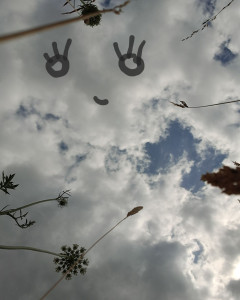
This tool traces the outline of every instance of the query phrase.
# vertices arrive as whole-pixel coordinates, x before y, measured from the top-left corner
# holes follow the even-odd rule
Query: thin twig
[[[207,105],[200,106],[196,106],[190,107],[192,106],[187,106],[180,104],[175,103],[170,101],[168,101],[176,106],[178,106],[182,108],[197,108],[206,107],[220,105],[229,103],[238,102],[240,101],[240,99],[238,100],[231,101],[225,102],[223,102],[215,104]]]
[[[24,246],[10,246],[0,245],[0,249],[13,250],[27,250],[39,252],[50,254],[52,255],[61,257],[65,255],[60,255],[62,254],[52,252],[45,250],[37,248],[30,247]]]
[[[75,3],[74,6],[71,4],[70,0],[67,0],[67,1],[71,6],[78,14],[80,16],[82,15],[76,10],[75,9]],[[81,1],[82,0],[80,0],[80,1]]]
[[[122,12],[121,8],[127,5],[130,1],[131,0],[126,0],[123,4],[119,5],[116,6],[111,9],[105,9],[82,16],[73,18],[72,19],[64,20],[49,24],[44,25],[30,29],[9,34],[1,36],[0,37],[0,43],[15,39],[21,37],[33,34],[62,26],[75,22],[82,20],[85,20],[98,15],[110,12],[114,12],[116,14],[120,14],[120,12]]]
[[[190,38],[201,29],[202,30],[206,27],[208,27],[209,23],[214,20],[215,20],[218,15],[219,14],[220,14],[222,10],[223,10],[227,7],[231,5],[230,4],[235,0],[231,0],[228,4],[219,11],[216,15],[202,23],[203,26],[197,30],[193,31],[191,35],[183,39],[182,40],[182,41],[186,40]]]
[[[52,199],[50,199],[37,201],[29,204],[27,205],[22,206],[14,209],[11,209],[3,211],[0,212],[0,215],[6,215],[6,214],[15,212],[21,209],[22,209],[35,205],[45,202],[51,201],[55,201],[58,199],[56,198]]]
[[[71,190],[65,190],[67,191],[63,191],[62,194],[60,192],[59,195],[57,198],[42,200],[34,202],[31,203],[14,209],[11,209],[3,211],[3,208],[0,212],[0,215],[5,215],[9,213],[12,213],[25,208],[36,205],[42,203],[52,201],[56,201],[60,200],[59,201],[63,199],[66,200],[69,198],[70,194],[69,191]],[[67,194],[68,196],[63,197],[64,194]],[[5,205],[4,209],[6,207]]]

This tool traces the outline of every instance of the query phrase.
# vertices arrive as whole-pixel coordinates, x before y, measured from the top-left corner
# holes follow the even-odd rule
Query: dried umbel
[[[87,272],[86,271],[87,268],[82,267],[84,266],[82,265],[87,266],[89,263],[88,259],[80,259],[79,261],[80,256],[87,250],[83,247],[82,246],[80,250],[78,249],[79,245],[75,244],[73,244],[73,248],[65,246],[62,246],[61,248],[63,252],[59,254],[63,257],[61,258],[58,257],[54,258],[54,263],[59,265],[58,266],[55,270],[57,271],[55,272],[62,272],[62,274],[66,274],[73,265],[75,266],[72,269],[66,276],[66,280],[70,280],[72,277],[71,273],[72,274],[77,275],[79,270],[79,272],[83,275]],[[74,265],[76,262],[78,261],[77,265]]]
[[[91,27],[99,25],[101,20],[102,16],[101,14],[98,15],[85,20],[84,21],[85,24],[91,26]],[[81,15],[85,15],[90,13],[99,11],[96,5],[90,4],[85,4],[81,12]]]

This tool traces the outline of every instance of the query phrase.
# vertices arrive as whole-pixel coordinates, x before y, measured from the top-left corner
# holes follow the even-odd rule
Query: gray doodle
[[[93,98],[96,103],[100,105],[107,105],[109,103],[108,99],[104,99],[102,100],[100,99],[96,96],[93,97]]]
[[[51,57],[46,53],[43,54],[43,55],[47,62],[46,63],[46,69],[49,74],[50,75],[55,78],[61,77],[65,75],[66,75],[69,70],[68,52],[70,46],[72,41],[72,39],[68,39],[66,44],[65,47],[63,55],[60,55],[57,47],[57,43],[55,42],[52,43],[53,50],[55,55]],[[52,68],[57,62],[60,62],[62,65],[62,69],[57,71]]]
[[[143,72],[144,68],[144,62],[141,57],[142,55],[142,49],[146,42],[147,41],[143,40],[138,49],[137,55],[132,53],[133,46],[135,37],[132,34],[129,38],[129,46],[128,50],[126,54],[122,55],[119,49],[118,44],[117,42],[113,43],[114,49],[119,59],[119,67],[122,72],[129,76],[134,76],[138,75]],[[130,59],[128,58],[133,58],[133,62],[138,65],[137,66],[135,69],[131,69],[126,66],[125,61],[126,59]]]

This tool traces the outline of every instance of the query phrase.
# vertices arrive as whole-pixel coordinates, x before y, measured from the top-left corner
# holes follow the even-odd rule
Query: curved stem
[[[17,38],[25,36],[55,28],[69,24],[81,20],[85,20],[98,15],[110,12],[113,12],[117,14],[120,14],[121,10],[121,8],[127,5],[130,1],[131,0],[126,0],[123,4],[119,5],[116,6],[111,9],[105,9],[90,13],[83,16],[77,17],[70,19],[59,21],[54,23],[48,24],[30,29],[17,32],[11,34],[7,34],[2,36],[0,36],[0,43],[8,41]],[[115,9],[119,9],[118,11]]]
[[[19,210],[22,209],[35,205],[45,202],[51,201],[55,201],[58,199],[56,198],[52,199],[41,200],[36,202],[31,203],[27,205],[22,206],[15,209],[13,209],[2,211],[1,210],[0,215],[5,215],[9,213],[11,213]]]
[[[49,254],[56,256],[57,256],[61,257],[65,255],[63,255],[56,253],[41,249],[31,247],[21,246],[10,246],[0,245],[0,249],[11,250],[28,250],[32,251],[41,252]]]
[[[83,256],[85,256],[87,253],[88,252],[101,240],[109,233],[115,228],[122,222],[128,217],[126,217],[124,218],[120,221],[106,233],[95,242],[84,254],[83,252]]]

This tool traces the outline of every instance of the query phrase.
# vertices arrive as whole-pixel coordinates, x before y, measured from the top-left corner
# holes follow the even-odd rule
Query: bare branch
[[[120,12],[122,12],[121,8],[127,5],[130,1],[131,0],[126,0],[123,4],[119,5],[116,6],[111,9],[105,9],[82,16],[73,18],[71,19],[59,21],[54,23],[48,24],[30,29],[9,34],[0,36],[0,43],[4,42],[18,38],[25,36],[26,36],[51,29],[66,25],[72,23],[82,20],[85,20],[98,15],[110,12],[114,12],[116,14],[120,14]]]
[[[17,212],[10,214],[12,213],[8,213],[5,215],[7,215],[14,219],[15,221],[17,226],[23,229],[25,229],[31,226],[36,223],[35,221],[31,221],[31,219],[28,223],[27,218],[25,224],[20,224],[18,221],[19,218],[22,220],[28,213],[28,211],[26,214],[22,215],[22,211],[20,209],[20,213],[19,217],[16,217],[15,218],[15,213]]]
[[[191,35],[183,39],[182,40],[182,41],[186,40],[190,38],[196,33],[201,30],[202,30],[210,24],[210,22],[216,19],[217,15],[221,13],[221,11],[223,11],[226,7],[230,6],[230,4],[235,0],[231,0],[228,4],[219,11],[220,12],[216,14],[216,15],[202,23],[203,26],[197,30],[193,31]]]
[[[184,104],[179,104],[169,101],[170,102],[176,106],[178,106],[182,108],[196,108],[207,107],[219,105],[230,103],[239,102],[240,100],[239,98],[238,100],[223,102],[215,104],[208,105],[198,106],[194,106],[192,107],[187,105],[186,102],[182,101],[179,101],[182,103]]]

